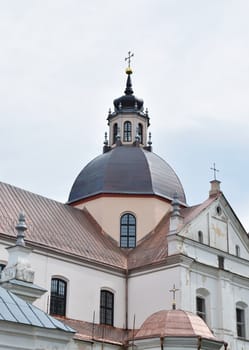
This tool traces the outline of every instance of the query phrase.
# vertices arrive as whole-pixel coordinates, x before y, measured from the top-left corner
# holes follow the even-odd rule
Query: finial
[[[169,292],[173,293],[172,308],[174,311],[176,308],[176,300],[175,295],[177,291],[178,291],[180,290],[175,288],[175,283],[173,286],[173,289],[169,290]]]
[[[135,142],[138,146],[140,143],[140,138],[139,131],[139,127],[136,127],[136,134],[135,138]]]
[[[147,117],[148,115],[148,108],[146,108],[145,113]]]
[[[149,136],[148,145],[151,146],[152,144],[152,139],[151,132],[149,132]]]
[[[176,192],[173,194],[173,198],[172,203],[173,209],[172,216],[180,216],[180,205],[178,197],[178,193]]]
[[[213,170],[214,174],[214,180],[217,180],[216,175],[217,171],[218,173],[219,171],[220,170],[216,169],[216,165],[217,164],[213,163],[213,167],[209,168],[212,170]]]
[[[105,136],[103,137],[105,137],[104,141],[104,145],[106,145],[107,147],[108,143],[107,136],[107,132],[105,132]]]
[[[23,213],[20,213],[19,216],[18,223],[15,227],[17,231],[17,236],[16,245],[25,246],[25,242],[24,239],[25,235],[24,233],[27,229],[27,227],[25,221],[25,217]]]
[[[111,113],[111,108],[109,108],[108,113],[109,116]]]
[[[134,53],[131,53],[131,51],[128,52],[128,57],[125,58],[125,61],[128,61],[128,67],[126,69],[126,74],[130,75],[131,73],[132,75],[132,70],[130,66],[131,58],[134,57]]]

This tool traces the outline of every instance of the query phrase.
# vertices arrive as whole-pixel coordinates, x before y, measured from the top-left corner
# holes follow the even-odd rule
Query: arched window
[[[138,125],[138,134],[140,138],[140,143],[143,144],[143,126],[140,122]]]
[[[245,322],[246,316],[247,306],[246,304],[242,302],[238,302],[237,304],[236,302],[236,320],[237,336],[242,338],[246,338],[246,320]]]
[[[236,256],[239,257],[240,257],[240,248],[237,244],[235,247]]]
[[[3,270],[6,266],[6,264],[2,263],[0,263],[0,276],[1,278],[1,274]]]
[[[203,232],[202,231],[198,231],[198,241],[201,243],[203,243]]]
[[[125,214],[121,217],[120,226],[120,246],[124,248],[134,248],[136,245],[136,219],[134,215],[127,213],[129,214]]]
[[[204,288],[200,288],[196,290],[196,314],[200,317],[208,324],[209,318],[208,311],[210,308],[210,294],[208,290]]]
[[[112,292],[105,290],[101,290],[100,299],[100,323],[113,326],[114,304],[114,295]]]
[[[196,311],[197,315],[203,319],[205,322],[206,320],[206,306],[205,299],[201,297],[197,296],[196,299]]]
[[[116,122],[113,126],[113,145],[116,141],[117,136],[118,132],[118,125]]]
[[[65,316],[66,312],[66,300],[67,284],[64,280],[57,278],[52,278],[51,283],[50,307],[50,314],[55,315]]]
[[[131,142],[132,138],[131,123],[132,122],[126,121],[124,124],[124,142]]]

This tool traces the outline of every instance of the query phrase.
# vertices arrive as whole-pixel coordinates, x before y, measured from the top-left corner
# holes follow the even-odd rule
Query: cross
[[[128,61],[128,68],[130,68],[131,57],[135,56],[134,55],[134,53],[131,54],[131,51],[128,52],[128,57],[125,58],[125,61],[129,60]]]
[[[173,293],[173,294],[172,309],[175,310],[176,308],[176,304],[175,295],[177,291],[178,291],[180,290],[175,288],[175,284],[174,283],[173,287],[174,288],[168,291]]]
[[[213,163],[213,167],[209,168],[214,171],[214,180],[216,180],[216,173],[220,171],[217,169],[216,170],[216,165],[217,164]]]

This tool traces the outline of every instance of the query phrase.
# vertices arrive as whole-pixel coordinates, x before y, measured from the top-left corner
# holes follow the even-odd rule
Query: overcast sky
[[[0,180],[59,201],[66,202],[74,180],[82,168],[94,157],[102,152],[104,132],[108,130],[106,120],[108,109],[113,107],[113,99],[122,95],[125,87],[125,57],[130,49],[134,54],[132,65],[134,72],[132,77],[135,94],[143,99],[150,115],[153,151],[165,159],[174,169],[180,178],[185,189],[188,205],[196,204],[207,198],[210,180],[214,177],[210,168],[214,162],[219,170],[218,179],[222,181],[221,188],[244,226],[249,231],[249,188],[248,183],[249,161],[249,1],[245,0],[96,0],[29,0],[1,0],[0,5],[0,106],[1,126],[0,149]]]

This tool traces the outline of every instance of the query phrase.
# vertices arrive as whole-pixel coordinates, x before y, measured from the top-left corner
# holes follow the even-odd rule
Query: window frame
[[[114,123],[113,128],[113,144],[117,143],[116,142],[116,140],[118,133],[118,124],[116,123]]]
[[[203,296],[197,295],[196,298],[196,314],[200,317],[206,322],[207,322],[207,318],[206,305],[206,300]],[[199,301],[200,303],[201,301],[201,310],[197,307],[200,305]]]
[[[123,248],[135,248],[136,246],[136,233],[137,227],[136,218],[134,214],[130,213],[125,213],[121,216],[120,221],[120,247]]]
[[[204,240],[203,239],[204,235],[203,237],[203,233],[200,229],[198,232],[198,241],[199,243],[203,243]]]
[[[125,121],[124,123],[124,127],[123,138],[124,142],[131,142],[132,140],[132,123],[129,121]]]
[[[243,302],[237,302],[236,304],[235,315],[236,325],[236,329],[237,337],[242,339],[246,339],[247,335],[247,309],[248,305]]]
[[[105,289],[101,289],[100,294],[100,324],[108,325],[113,326],[114,322],[114,293],[109,290]]]
[[[138,134],[140,138],[140,143],[143,144],[143,125],[144,124],[140,123],[138,125]]]
[[[240,246],[239,245],[235,245],[235,255],[238,257],[240,257]]]
[[[66,316],[66,312],[67,292],[68,282],[64,279],[60,277],[53,277],[51,278],[50,299],[50,314],[53,315]],[[53,282],[56,282],[56,291],[57,292],[53,291],[54,285],[53,287]],[[63,289],[63,293],[64,294],[60,295],[60,291],[61,287]]]

